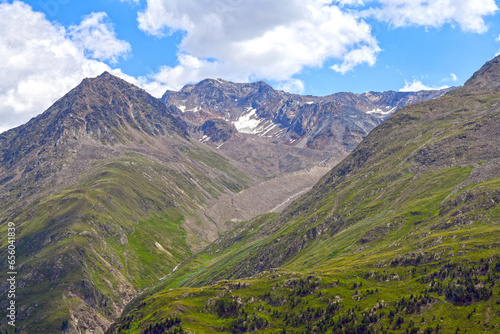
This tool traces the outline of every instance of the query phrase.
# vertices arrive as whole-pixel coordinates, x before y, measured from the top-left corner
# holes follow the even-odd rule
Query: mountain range
[[[497,325],[500,266],[498,254],[499,183],[499,66],[497,57],[482,68],[462,88],[411,93],[339,93],[324,97],[302,96],[274,90],[263,82],[241,84],[209,79],[175,92],[168,90],[160,100],[109,73],[84,81],[39,116],[24,125],[0,134],[0,228],[4,234],[10,221],[16,223],[18,264],[18,331],[51,333],[68,332],[122,333],[287,331],[304,332],[394,331],[433,332],[455,330],[457,324],[472,330],[495,330]],[[1,308],[6,309],[7,284],[1,272]],[[459,321],[467,315],[480,324],[464,325]],[[410,298],[404,288],[410,284],[415,292]],[[7,244],[3,241],[0,255],[6,258]]]
[[[207,79],[195,85],[187,85],[179,91],[167,91],[161,99],[175,116],[182,120],[191,137],[215,147],[236,160],[240,160],[242,152],[260,153],[255,159],[243,161],[262,169],[266,176],[273,176],[277,173],[295,171],[317,163],[330,157],[343,157],[355,148],[370,131],[396,110],[407,105],[439,97],[455,88],[450,88],[434,91],[406,92],[372,92],[361,94],[339,93],[323,97],[303,96],[277,91],[263,81],[243,84],[230,82],[219,79]]]
[[[342,161],[329,172],[309,191],[294,201],[281,212],[258,216],[225,233],[208,247],[185,262],[170,276],[132,301],[108,333],[153,333],[156,329],[174,332],[233,333],[257,332],[280,333],[460,333],[496,332],[500,326],[500,292],[498,284],[500,277],[500,146],[500,94],[498,78],[500,68],[498,56],[482,68],[463,86],[439,98],[400,109],[378,126]]]

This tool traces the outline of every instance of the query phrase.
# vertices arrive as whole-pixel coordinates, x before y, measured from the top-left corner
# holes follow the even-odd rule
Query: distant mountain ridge
[[[289,146],[326,150],[342,148],[348,151],[352,150],[367,133],[396,110],[407,105],[432,99],[443,95],[454,88],[432,91],[408,92],[372,92],[361,94],[341,93],[320,97],[297,95],[275,90],[265,82],[243,83],[235,83],[218,79],[206,79],[195,85],[187,85],[179,91],[167,91],[161,99],[175,115],[185,121],[191,134],[197,134],[205,142],[213,142],[219,147],[236,132],[268,138]],[[213,138],[206,129],[211,127],[207,122],[215,119],[226,122],[229,136]]]

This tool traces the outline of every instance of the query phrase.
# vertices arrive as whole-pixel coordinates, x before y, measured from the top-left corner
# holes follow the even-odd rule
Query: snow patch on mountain
[[[267,124],[263,129],[259,135],[259,136],[266,137],[273,137],[271,136],[267,136],[268,133],[276,127],[279,125],[271,122],[271,124]]]
[[[195,112],[195,113],[201,110],[201,107],[199,106],[196,107],[192,109],[190,109],[187,111]]]
[[[250,106],[248,109],[247,107],[247,113],[239,117],[237,121],[233,122],[234,125],[238,131],[239,132],[244,133],[253,134],[257,133],[256,130],[261,121],[256,115],[256,109],[252,109]]]
[[[208,141],[212,138],[207,136],[207,135],[204,135],[199,141],[203,143],[209,142]]]
[[[385,108],[390,110],[384,111],[380,108],[376,108],[372,110],[365,112],[368,114],[373,114],[373,113],[385,115],[389,114],[395,111],[396,109],[396,107],[389,109],[391,107],[385,107]]]

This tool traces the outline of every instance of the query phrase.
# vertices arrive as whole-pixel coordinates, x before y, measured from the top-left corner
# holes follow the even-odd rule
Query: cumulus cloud
[[[108,60],[116,63],[119,58],[125,56],[131,49],[130,43],[116,38],[113,26],[107,19],[107,14],[103,12],[99,12],[86,16],[84,19],[79,25],[71,26],[69,27],[68,32],[69,36],[74,43],[82,49],[92,58],[104,61]]]
[[[409,82],[405,80],[405,86],[398,91],[403,92],[413,92],[425,90],[429,90],[444,89],[450,87],[448,86],[434,87],[430,87],[423,84],[420,80],[414,79],[413,81]]]
[[[106,17],[101,14],[94,14],[83,20],[81,27],[75,27],[68,31],[64,28],[48,21],[43,14],[33,11],[30,6],[21,2],[16,1],[11,4],[4,2],[0,3],[0,32],[0,103],[0,131],[19,125],[47,109],[50,105],[80,82],[84,77],[92,77],[100,74],[104,71],[108,71],[132,81],[134,79],[126,76],[118,70],[113,70],[107,65],[97,59],[111,59],[122,54],[124,49],[116,48],[121,42],[114,39],[108,24],[101,21]],[[75,41],[70,38],[76,35],[83,37],[86,32],[92,32],[94,27],[100,32],[84,42],[77,37]],[[113,51],[107,52],[103,51],[101,36],[113,46]],[[90,50],[91,56],[98,58],[93,60],[87,54]],[[98,44],[92,46],[92,40]]]
[[[487,31],[487,27],[484,21],[484,16],[491,15],[495,13],[498,9],[495,0],[435,0],[431,1],[425,0],[378,0],[378,6],[364,11],[364,15],[372,15],[378,19],[389,23],[396,27],[414,26],[439,27],[445,24],[458,24],[462,30],[478,33],[483,33]]]
[[[140,14],[138,19],[140,28],[150,34],[157,36],[165,36],[177,31],[184,32],[184,37],[179,47],[179,64],[173,67],[166,66],[154,77],[155,83],[177,89],[189,81],[196,81],[209,77],[223,77],[229,80],[247,81],[254,79],[265,79],[281,82],[283,87],[289,84],[292,77],[306,67],[321,67],[328,59],[336,59],[339,63],[332,69],[344,73],[361,64],[373,65],[380,50],[377,42],[371,33],[371,27],[352,13],[344,11],[330,1],[320,0],[246,0],[215,0],[211,1],[181,0],[148,0],[146,10]],[[357,3],[360,1],[341,1],[341,3]]]

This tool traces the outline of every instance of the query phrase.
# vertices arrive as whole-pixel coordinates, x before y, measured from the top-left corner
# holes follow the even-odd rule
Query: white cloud
[[[68,29],[68,34],[73,42],[82,49],[92,58],[104,61],[110,60],[115,63],[117,62],[118,58],[125,56],[131,49],[130,43],[117,39],[115,35],[114,29],[111,23],[107,21],[107,14],[103,12],[99,12],[86,16],[84,19],[78,26],[70,26]]]
[[[305,67],[321,67],[327,59],[336,59],[341,63],[332,68],[342,74],[361,64],[373,65],[380,50],[368,24],[351,13],[342,11],[339,7],[326,0],[255,0],[249,1],[231,0],[198,1],[192,0],[148,0],[146,10],[139,14],[139,24],[141,29],[155,36],[164,36],[176,31],[182,31],[184,36],[179,48],[179,65],[172,67],[165,66],[153,79],[157,81],[155,85],[177,89],[186,83],[198,81],[208,77],[220,77],[235,81],[248,81],[254,79],[265,79],[288,84],[293,76],[298,73]],[[357,3],[360,1],[340,1],[344,3]]]
[[[364,5],[364,1],[362,0],[336,0],[335,3],[337,3],[342,6],[362,6]]]
[[[495,0],[435,0],[431,1],[425,0],[378,0],[379,7],[366,10],[363,15],[373,15],[379,20],[388,22],[396,27],[402,27],[415,25],[420,26],[435,27],[439,27],[445,24],[458,24],[462,30],[478,33],[483,33],[487,31],[487,27],[484,21],[484,16],[491,15],[495,13],[498,9]]]
[[[454,73],[450,73],[450,76],[443,79],[442,81],[445,82],[455,82],[459,79],[458,78]]]
[[[434,87],[430,87],[423,84],[420,80],[415,79],[411,82],[409,82],[405,80],[405,86],[398,91],[403,92],[413,92],[425,90],[429,90],[444,89],[450,87],[448,86]]]
[[[278,90],[282,90],[286,92],[297,94],[300,94],[304,92],[304,85],[303,81],[298,79],[293,78],[286,81],[282,81],[282,82],[278,84],[277,88]]]
[[[79,83],[84,77],[92,77],[100,74],[104,71],[108,71],[132,81],[134,79],[126,76],[118,70],[113,70],[104,63],[86,56],[82,45],[71,40],[67,31],[62,27],[49,22],[42,13],[34,12],[30,6],[16,0],[12,4],[1,2],[0,6],[0,52],[0,130],[4,130],[21,124],[45,110],[54,102]],[[93,46],[88,42],[85,48],[96,53],[96,57],[112,58],[118,55],[113,52],[101,54],[102,45]],[[116,45],[110,34],[106,35],[111,45]],[[75,31],[84,32],[86,28],[82,29],[75,28]],[[85,22],[89,28],[93,25]],[[101,41],[96,37],[95,42]],[[99,20],[95,21],[99,27]]]
[[[344,74],[349,71],[350,71],[355,67],[361,64],[366,63],[372,66],[375,64],[377,53],[381,51],[378,47],[366,46],[361,47],[361,48],[350,51],[345,55],[343,63],[340,65],[333,65],[331,68],[335,71]]]

